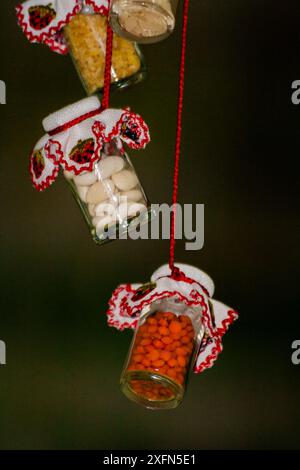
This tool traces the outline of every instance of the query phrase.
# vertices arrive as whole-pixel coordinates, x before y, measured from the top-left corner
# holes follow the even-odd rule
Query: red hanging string
[[[112,56],[113,38],[113,32],[111,26],[110,28],[109,20],[107,17],[107,28],[106,45],[105,64],[104,81],[104,85],[102,101],[102,110],[109,108],[110,97],[111,75]],[[110,5],[110,0],[108,2],[108,9]]]
[[[181,56],[180,68],[179,91],[178,101],[177,122],[176,147],[175,148],[175,158],[173,182],[173,197],[172,202],[173,206],[171,216],[170,245],[169,264],[172,274],[175,274],[176,270],[174,265],[175,247],[176,240],[175,239],[176,217],[176,207],[178,192],[179,163],[181,150],[182,120],[183,103],[184,93],[185,66],[186,56],[187,32],[189,0],[184,0],[183,15],[182,37]]]

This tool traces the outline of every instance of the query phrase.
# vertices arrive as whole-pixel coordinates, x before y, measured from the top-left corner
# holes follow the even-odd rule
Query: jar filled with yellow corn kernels
[[[178,2],[178,0],[112,0],[110,11],[110,22],[114,31],[125,38],[141,43],[152,43],[160,41],[164,39],[172,33],[175,27],[175,18]]]
[[[99,13],[95,13],[92,6],[88,5],[84,5],[80,13],[73,17],[69,23],[64,27],[64,36],[70,53],[76,68],[88,95],[99,93],[103,88],[104,82],[106,42],[107,17]],[[145,78],[146,72],[145,63],[141,52],[136,44],[114,34],[113,39],[113,45],[111,75],[112,90],[125,87],[139,82]]]

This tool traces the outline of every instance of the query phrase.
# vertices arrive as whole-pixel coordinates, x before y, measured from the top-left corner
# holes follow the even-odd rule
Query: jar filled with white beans
[[[150,212],[150,205],[133,167],[127,154],[120,152],[114,142],[105,145],[100,161],[94,164],[93,170],[76,176],[72,172],[64,171],[64,175],[71,187],[73,194],[79,205],[86,221],[89,227],[93,238],[96,243],[101,244],[116,238],[121,238],[131,229],[142,223],[147,222]]]

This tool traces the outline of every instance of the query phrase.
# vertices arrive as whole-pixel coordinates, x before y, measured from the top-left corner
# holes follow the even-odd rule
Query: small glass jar
[[[139,224],[146,223],[150,217],[151,207],[128,156],[120,151],[115,142],[111,140],[110,144],[106,144],[101,154],[101,160],[94,164],[93,171],[74,176],[72,172],[64,171],[64,175],[71,187],[74,196],[88,225],[93,238],[96,243],[101,244],[119,238],[128,232]],[[89,141],[81,141],[81,148],[76,147],[75,151],[82,153],[84,149],[88,150]]]
[[[110,22],[114,31],[121,36],[130,40],[140,43],[151,43],[158,42],[164,39],[172,33],[175,27],[175,18],[178,0],[112,0],[110,12]]]
[[[82,12],[76,15],[64,28],[64,36],[70,53],[81,80],[88,95],[98,93],[103,89],[104,83],[107,17],[100,14],[89,13],[89,10],[82,10]],[[118,88],[124,88],[128,86],[139,82],[145,78],[146,70],[143,57],[137,45],[129,41],[114,34],[113,41],[113,49],[111,75],[112,90]]]
[[[189,307],[185,304],[175,299],[165,299],[153,302],[141,312],[138,324],[124,370],[121,377],[121,388],[123,392],[129,399],[150,409],[168,409],[177,407],[182,401],[187,383],[189,373],[193,368],[204,332],[201,319],[201,307]]]

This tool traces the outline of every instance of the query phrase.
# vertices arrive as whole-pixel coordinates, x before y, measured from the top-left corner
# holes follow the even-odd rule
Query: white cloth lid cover
[[[84,114],[95,110],[99,108],[101,104],[99,99],[95,96],[90,96],[92,97],[85,98],[77,102],[67,106],[49,115],[44,119],[42,123],[45,131],[48,132],[58,127],[63,125],[68,122]]]
[[[215,288],[214,283],[210,276],[203,271],[190,265],[181,263],[176,263],[175,266],[179,268],[186,276],[196,281],[204,287],[208,292],[210,297],[212,297],[214,293]],[[153,273],[151,277],[151,281],[155,281],[159,278],[165,276],[169,276],[171,273],[168,263],[159,268]]]

